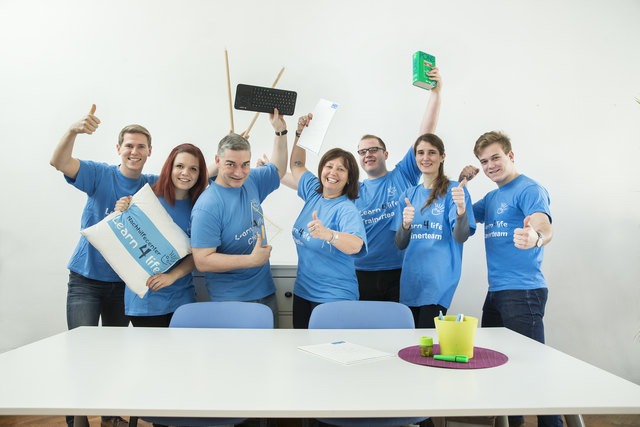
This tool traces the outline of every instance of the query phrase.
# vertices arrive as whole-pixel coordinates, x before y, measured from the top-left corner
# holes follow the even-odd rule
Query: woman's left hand
[[[325,227],[324,226],[317,216],[317,211],[314,211],[312,215],[314,219],[306,225],[312,237],[319,239],[327,240],[327,241],[331,239],[333,235],[332,231]]]
[[[146,284],[149,289],[153,291],[157,291],[165,287],[169,286],[173,284],[175,280],[168,274],[161,273],[152,276],[147,280]]]
[[[467,182],[467,178],[463,178],[458,187],[451,188],[452,198],[457,207],[457,215],[462,215],[466,212],[466,208],[464,187]]]

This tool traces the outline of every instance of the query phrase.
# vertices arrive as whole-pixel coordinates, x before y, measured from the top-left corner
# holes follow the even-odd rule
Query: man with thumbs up
[[[80,160],[72,156],[76,138],[80,134],[92,135],[98,128],[100,121],[95,115],[97,106],[93,105],[89,113],[69,128],[56,147],[50,161],[51,165],[63,173],[67,182],[87,194],[88,198],[81,218],[81,228],[84,229],[97,223],[112,212],[117,201],[122,197],[134,194],[147,183],[153,185],[158,176],[142,174],[143,167],[151,153],[151,135],[147,129],[139,125],[128,125],[120,131],[116,148],[121,160],[119,166],[90,161]],[[124,312],[124,283],[102,256],[82,235],[68,266],[70,271],[67,300],[67,321],[69,329],[81,326],[97,326],[100,318],[103,326],[127,326],[129,321]]]
[[[499,186],[472,206],[476,221],[484,223],[485,243],[488,272],[489,289],[483,306],[482,327],[506,327],[544,344],[544,331],[543,320],[548,293],[545,278],[541,270],[545,246],[551,241],[553,234],[549,205],[551,201],[545,188],[527,176],[517,173],[514,162],[514,155],[509,138],[500,132],[487,132],[479,137],[474,148],[474,153],[479,160],[484,173]],[[539,416],[537,425],[552,426],[563,425],[560,416]],[[460,176],[470,179],[478,172],[477,168],[467,166]],[[521,417],[511,418],[509,423],[517,425],[524,421]]]
[[[215,159],[218,169],[217,177],[198,199],[191,213],[191,241],[196,269],[205,273],[207,289],[212,301],[247,301],[263,303],[272,309],[276,326],[278,313],[274,282],[271,273],[269,262],[271,247],[265,243],[264,220],[261,203],[268,195],[279,187],[281,177],[285,174],[287,166],[287,151],[286,124],[276,109],[270,118],[275,134],[274,145],[270,163],[258,168],[250,169],[251,151],[250,143],[243,137],[233,133],[226,136],[220,141]]]
[[[81,219],[81,230],[97,223],[113,211],[116,203],[120,198],[134,194],[147,183],[153,185],[157,179],[156,175],[142,174],[143,167],[151,153],[151,135],[147,129],[139,125],[128,125],[120,131],[116,148],[121,160],[119,165],[114,165],[78,159],[72,156],[76,138],[80,134],[92,135],[99,127],[100,121],[95,115],[97,105],[93,104],[87,115],[77,122],[71,125],[56,147],[50,161],[51,165],[63,173],[67,182],[88,195]],[[96,249],[89,243],[85,237],[81,236],[68,265],[69,273],[67,300],[67,322],[69,330],[81,326],[98,326],[100,319],[103,326],[127,326],[129,321],[124,308],[124,298],[125,284]],[[102,422],[116,425],[124,420],[118,417],[103,417]],[[86,422],[86,418],[79,417],[76,425]],[[67,423],[73,426],[73,417],[67,416]]]

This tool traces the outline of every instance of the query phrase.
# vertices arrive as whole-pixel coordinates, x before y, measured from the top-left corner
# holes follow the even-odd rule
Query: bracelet
[[[296,137],[300,138],[301,136],[301,132],[298,132],[296,129],[295,133]]]
[[[332,245],[336,243],[339,237],[338,232],[336,231],[332,231],[332,238],[328,241],[326,242],[331,245]]]
[[[287,134],[288,132],[288,131],[286,128],[285,130],[278,132],[277,130],[275,133],[276,136],[282,136]]]

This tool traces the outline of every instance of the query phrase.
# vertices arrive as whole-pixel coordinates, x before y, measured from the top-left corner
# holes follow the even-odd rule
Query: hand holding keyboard
[[[268,113],[272,113],[276,107],[281,115],[293,115],[295,110],[295,105],[297,96],[297,92],[271,88],[241,84],[237,85],[234,107],[235,109]]]

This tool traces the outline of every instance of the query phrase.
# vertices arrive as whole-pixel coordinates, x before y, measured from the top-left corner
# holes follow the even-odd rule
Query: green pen
[[[433,356],[435,360],[439,360],[455,362],[462,363],[466,363],[470,362],[468,356],[462,355],[435,355]]]

